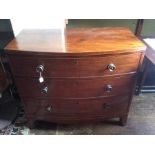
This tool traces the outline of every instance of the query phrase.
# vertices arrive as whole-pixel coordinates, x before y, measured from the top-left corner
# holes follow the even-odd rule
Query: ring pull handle
[[[42,93],[47,94],[48,92],[48,87],[47,86],[42,89]]]
[[[36,72],[40,73],[39,74],[39,79],[38,79],[40,83],[44,82],[44,77],[43,79],[42,73],[44,70],[44,66],[42,65],[38,65],[36,68]]]
[[[107,103],[103,103],[102,106],[103,111],[104,110],[108,110],[111,109],[111,105]]]
[[[106,92],[110,93],[111,91],[112,93],[112,85],[108,84],[106,87]]]
[[[115,70],[116,68],[115,64],[111,63],[107,66],[107,67],[110,72],[111,70],[111,72]]]
[[[46,109],[47,112],[52,112],[52,106],[48,106]]]

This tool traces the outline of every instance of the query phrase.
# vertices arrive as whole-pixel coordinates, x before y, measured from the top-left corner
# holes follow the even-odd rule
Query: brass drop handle
[[[48,106],[46,109],[47,112],[52,112],[52,106]]]
[[[42,93],[47,94],[48,92],[48,87],[47,86],[42,89]]]
[[[111,63],[107,66],[107,67],[109,71],[114,71],[116,68],[115,64]]]
[[[107,103],[103,103],[105,104],[102,104],[102,108],[103,110],[107,110],[111,109],[111,105]]]
[[[36,72],[40,73],[39,74],[39,81],[40,83],[44,82],[44,77],[43,79],[42,73],[44,70],[44,66],[42,65],[38,65],[36,68]]]
[[[112,90],[112,84],[111,86],[110,84],[106,86],[106,92],[111,92]]]

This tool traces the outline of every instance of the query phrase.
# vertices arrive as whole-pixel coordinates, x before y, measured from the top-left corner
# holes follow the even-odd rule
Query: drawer
[[[121,55],[117,55],[102,57],[98,57],[86,58],[80,59],[78,65],[79,63],[79,72],[80,76],[85,76],[83,77],[92,76],[102,76],[106,75],[121,74],[125,73],[136,72],[137,70],[140,58],[140,53],[134,53],[136,54]],[[115,67],[114,70],[110,70],[111,65],[113,68],[113,66]]]
[[[107,56],[89,57],[69,58],[45,58],[38,58],[18,57],[10,56],[10,61],[13,69],[14,75],[19,76],[37,77],[40,75],[39,74],[36,70],[37,66],[41,65],[45,68],[44,69],[42,73],[43,77],[79,77],[100,76],[127,73],[132,72],[136,72],[138,65],[140,57],[140,53],[134,53],[136,54],[119,55]],[[115,70],[111,70],[107,67],[111,67]]]
[[[42,74],[43,77],[76,77],[78,76],[77,69],[77,59],[71,59],[67,58],[65,59],[57,58],[53,59],[43,58],[38,58],[20,57],[10,56],[9,58],[11,63],[14,75],[19,76],[35,77],[39,77],[39,73],[36,70],[38,66],[42,65],[44,68]]]
[[[25,107],[26,112],[28,115],[43,116],[49,116],[54,117],[54,115],[57,116],[74,116],[80,114],[89,114],[109,116],[114,114],[118,115],[119,114],[126,113],[127,111],[129,100],[129,95],[125,94],[122,96],[108,97],[104,98],[88,99],[45,99],[47,100],[40,99],[42,100],[35,99],[31,99],[23,98],[23,103]]]
[[[113,96],[118,95],[124,93],[129,93],[131,92],[133,88],[133,84],[135,80],[135,74],[128,74],[130,75],[114,76],[108,77],[96,78],[80,79],[78,84],[78,97],[88,98],[91,97],[110,96]]]
[[[28,97],[45,98],[66,98],[77,97],[77,85],[76,80],[71,80],[53,79],[45,79],[45,81],[44,83],[40,83],[39,84],[38,79],[34,78],[16,78],[16,83],[18,91],[20,95],[20,96],[24,97]]]
[[[95,78],[87,78],[67,79],[45,79],[45,83],[39,83],[37,78],[16,78],[16,82],[19,93],[22,97],[26,97],[47,98],[86,98],[104,96],[110,96],[119,95],[119,94],[131,92],[132,88],[133,88],[133,84],[135,80],[135,74],[130,74],[126,75],[118,76],[114,76]]]

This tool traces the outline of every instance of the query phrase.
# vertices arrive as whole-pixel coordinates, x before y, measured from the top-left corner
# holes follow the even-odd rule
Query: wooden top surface
[[[146,48],[144,44],[138,39],[135,36],[129,29],[121,27],[113,28],[107,27],[109,28],[74,28],[66,29],[63,33],[63,31],[57,29],[37,30],[24,30],[14,39],[5,47],[5,49],[8,53],[12,53],[14,52],[19,53],[23,51],[28,51],[31,53],[43,52],[46,53],[62,53],[66,54],[91,53],[98,53],[111,54],[114,52],[122,53],[127,52],[142,51]]]

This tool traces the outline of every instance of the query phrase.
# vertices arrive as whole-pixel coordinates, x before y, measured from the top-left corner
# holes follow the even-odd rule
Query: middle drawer
[[[129,92],[132,90],[134,79],[135,81],[135,74],[127,74],[129,75],[114,76],[95,78],[78,78],[68,79],[70,78],[62,79],[57,79],[59,78],[53,79],[45,79],[44,83],[39,83],[37,78],[16,78],[16,82],[17,86],[19,92],[22,97],[26,97],[45,98],[87,98],[103,96],[111,96]]]

